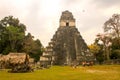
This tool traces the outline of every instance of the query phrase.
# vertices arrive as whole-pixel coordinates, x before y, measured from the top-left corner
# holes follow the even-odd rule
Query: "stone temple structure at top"
[[[61,28],[67,26],[71,27],[75,27],[75,20],[71,12],[67,11],[63,12],[62,11],[62,15],[60,19],[60,26]]]
[[[40,62],[42,63],[53,64],[58,65],[62,65],[67,64],[65,65],[70,65],[74,62],[77,61],[75,62],[81,63],[79,62],[90,60],[92,56],[89,51],[89,49],[87,45],[82,37],[80,33],[76,27],[75,23],[75,19],[72,14],[72,13],[68,11],[64,11],[61,16],[60,19],[59,23],[59,27],[53,36],[53,37],[46,48],[45,52],[43,54],[40,58]]]

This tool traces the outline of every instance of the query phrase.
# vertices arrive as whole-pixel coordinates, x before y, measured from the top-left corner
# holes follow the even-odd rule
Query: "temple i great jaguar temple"
[[[77,28],[76,29],[75,19],[71,12],[67,11],[63,11],[59,21],[59,27],[53,36],[51,40],[48,44],[48,45],[45,49],[45,51],[41,57],[40,58],[40,63],[43,64],[61,65],[70,65],[74,63],[78,63],[79,64],[83,61],[91,61],[93,56],[89,51],[89,49],[87,45],[81,35]]]

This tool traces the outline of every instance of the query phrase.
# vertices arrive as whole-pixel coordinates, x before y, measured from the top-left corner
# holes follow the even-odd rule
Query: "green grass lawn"
[[[79,66],[79,67],[75,69],[71,67],[67,66],[54,66],[49,69],[37,70],[33,72],[27,73],[8,73],[7,70],[1,70],[0,73],[0,80],[120,80],[120,65],[97,65],[89,67],[85,67]]]

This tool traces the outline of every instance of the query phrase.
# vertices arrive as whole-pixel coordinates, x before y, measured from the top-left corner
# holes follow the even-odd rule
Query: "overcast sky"
[[[102,33],[103,31],[102,27],[103,27],[104,22],[110,18],[114,13],[119,13],[120,15],[120,0],[0,0],[0,19],[4,18],[6,16],[12,15],[17,18],[19,18],[20,22],[26,25],[27,29],[27,32],[30,32],[35,38],[40,39],[43,45],[46,46],[59,26],[59,21],[62,11],[68,10],[73,13],[73,15],[76,20],[76,27],[77,27],[86,43],[89,44],[93,43],[96,35],[98,33]]]

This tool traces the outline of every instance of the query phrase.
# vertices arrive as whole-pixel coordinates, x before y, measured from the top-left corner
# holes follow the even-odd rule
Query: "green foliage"
[[[104,52],[99,53],[101,52],[99,52],[96,56],[96,58],[100,65],[101,64],[102,64],[104,60],[104,57],[102,53]]]
[[[115,49],[117,50],[113,50],[110,57],[112,58],[110,59],[120,59],[120,49]]]
[[[33,58],[35,58],[35,62],[39,61],[39,59],[43,52],[42,49],[42,45],[40,41],[40,39],[39,41],[38,39],[34,41],[34,46],[32,51],[33,55]]]
[[[20,23],[19,19],[17,18],[12,17],[14,16],[7,16],[9,17],[4,17],[0,22],[0,24],[4,27],[11,26],[18,27],[19,28],[21,32],[25,32],[26,30],[26,26],[24,24]]]
[[[120,38],[114,38],[112,41],[112,48],[113,50],[118,49],[120,49]]]
[[[93,53],[95,55],[97,55],[99,53],[100,49],[100,47],[96,44],[91,44],[89,47],[89,48],[92,54]]]
[[[41,42],[37,39],[38,40],[33,40],[34,37],[29,33],[28,33],[24,40],[24,41],[23,45],[24,43],[23,50],[24,52],[28,53],[31,57],[35,59],[35,62],[39,60],[40,55],[42,55],[42,46]]]
[[[6,46],[2,49],[4,49],[2,53],[2,54],[7,55],[11,50],[9,45]]]
[[[30,53],[33,47],[34,43],[33,37],[29,32],[25,37],[23,43],[23,51],[29,53]]]
[[[92,54],[93,52],[93,54],[98,62],[100,63],[98,64],[102,64],[103,60],[104,62],[103,49],[103,45],[97,43],[99,42],[95,40],[95,43],[90,45],[89,48],[91,52]]]
[[[0,30],[1,28],[0,32],[1,36],[0,41],[0,46],[1,50],[0,48],[0,53],[7,54],[10,52],[19,52],[17,51],[21,49],[17,47],[22,45],[21,39],[22,40],[23,40],[25,36],[25,34],[26,26],[23,24],[19,22],[18,18],[14,18],[13,16],[9,16],[4,18],[0,21]]]
[[[17,27],[12,26],[8,26],[6,29],[8,34],[8,40],[10,44],[10,47],[12,52],[17,51],[17,46],[18,46],[17,42],[18,42],[24,38],[24,33],[20,31],[21,30]]]
[[[112,46],[111,49],[112,47],[111,56],[110,54],[111,59],[120,59],[120,38],[113,38],[112,42]]]

